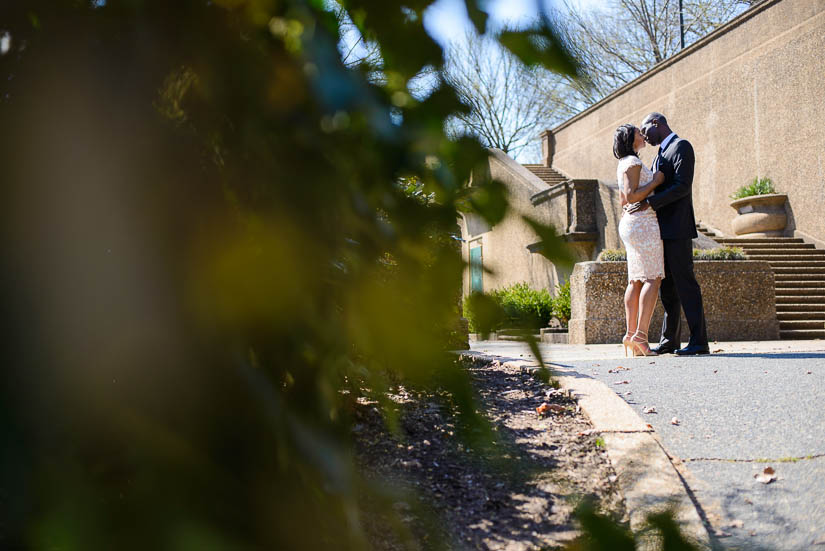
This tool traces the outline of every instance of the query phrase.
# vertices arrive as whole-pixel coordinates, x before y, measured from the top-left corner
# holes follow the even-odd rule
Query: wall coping
[[[497,161],[507,170],[513,175],[522,179],[530,185],[536,191],[530,195],[544,191],[551,187],[544,181],[522,165],[511,158],[508,154],[501,150],[496,148],[489,148],[491,158]]]
[[[769,262],[764,260],[753,260],[742,259],[738,260],[694,260],[693,263],[695,268],[703,270],[711,265],[717,268],[724,269],[733,268],[739,271],[773,271]],[[596,261],[577,262],[573,268],[589,273],[608,272],[617,272],[626,270],[626,261],[611,261],[596,260]]]
[[[763,0],[730,21],[668,58],[658,63],[646,72],[612,92],[601,100],[551,129],[552,134],[561,130],[593,112],[622,94],[635,87],[679,61],[695,52],[759,14],[783,0]]]

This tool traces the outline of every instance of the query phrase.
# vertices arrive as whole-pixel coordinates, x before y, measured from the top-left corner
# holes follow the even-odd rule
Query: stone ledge
[[[702,289],[709,339],[730,341],[753,340],[779,340],[779,326],[776,316],[774,285],[774,275],[768,262],[739,260],[735,261],[694,261],[694,271]],[[627,284],[626,262],[583,262],[576,264],[571,277],[571,319],[569,323],[569,343],[574,344],[619,343],[625,329],[623,294]],[[657,302],[649,333],[650,340],[654,342],[659,340],[663,315],[661,303]],[[689,335],[683,314],[683,342],[687,341]]]

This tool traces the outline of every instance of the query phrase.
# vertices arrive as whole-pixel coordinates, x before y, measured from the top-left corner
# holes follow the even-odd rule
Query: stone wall
[[[566,209],[562,212],[558,202],[548,201],[540,209],[532,206],[531,197],[535,194],[548,189],[547,184],[501,151],[493,150],[489,159],[489,173],[482,176],[497,179],[505,185],[509,194],[511,209],[503,220],[492,228],[480,219],[479,215],[466,214],[462,223],[463,253],[465,263],[469,263],[469,248],[482,245],[482,261],[485,271],[483,275],[483,291],[487,292],[519,282],[526,281],[533,288],[554,290],[558,282],[565,280],[572,267],[567,266],[567,273],[560,272],[556,266],[541,255],[530,251],[526,246],[539,240],[536,234],[520,217],[526,214],[544,223],[560,227],[566,214]],[[470,269],[464,269],[464,295],[468,295],[470,287]]]
[[[540,239],[522,219],[525,215],[553,227],[566,243],[574,262],[593,260],[603,248],[621,248],[618,236],[618,223],[622,215],[617,186],[593,180],[578,179],[551,186],[500,150],[493,149],[490,154],[486,173],[473,176],[495,179],[503,183],[508,191],[511,209],[501,222],[491,227],[478,216],[470,213],[464,214],[461,223],[464,261],[469,264],[469,249],[480,245],[482,249],[483,277],[483,288],[485,292],[525,281],[534,289],[547,289],[554,293],[557,286],[569,278],[574,264],[556,264],[546,259],[534,246]],[[464,296],[470,293],[470,271],[467,267],[464,274]]]
[[[787,235],[795,234],[821,245],[825,242],[825,156],[825,111],[822,107],[825,94],[825,8],[824,0],[765,0],[718,30],[665,61],[584,112],[553,129],[554,148],[553,167],[571,176],[614,183],[616,162],[612,154],[612,136],[616,127],[628,121],[638,125],[647,113],[658,110],[666,115],[673,130],[693,144],[697,156],[693,195],[697,218],[731,235],[735,211],[729,207],[729,194],[758,175],[772,178],[778,191],[788,194],[789,221]],[[656,152],[650,146],[640,156],[649,166]]]
[[[730,341],[751,340],[775,340],[780,338],[775,304],[774,275],[768,263],[763,261],[698,261],[694,263],[696,277],[702,289],[709,339]],[[584,262],[576,264],[571,277],[571,319],[569,323],[569,342],[573,344],[619,343],[625,332],[625,318],[623,295],[628,282],[626,262]],[[658,301],[650,326],[649,337],[652,342],[657,342],[661,333],[663,309]],[[682,340],[686,343],[689,337],[689,331],[683,315]]]

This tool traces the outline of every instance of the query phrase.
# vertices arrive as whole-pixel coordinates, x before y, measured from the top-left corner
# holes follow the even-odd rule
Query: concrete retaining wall
[[[694,263],[696,277],[702,289],[709,339],[730,341],[751,340],[778,340],[779,332],[775,302],[774,275],[768,263],[763,261],[699,261]],[[571,278],[571,319],[569,323],[569,340],[570,344],[619,343],[625,332],[625,318],[623,297],[627,282],[627,262],[583,262],[575,265]],[[650,327],[649,337],[652,342],[658,341],[661,331],[663,308],[658,301]],[[682,341],[687,342],[689,334],[683,315]]]
[[[825,111],[822,107],[825,83],[825,2],[821,0],[765,0],[723,27],[660,64],[579,115],[553,129],[555,144],[552,166],[573,177],[615,182],[616,161],[612,154],[612,138],[616,127],[628,121],[638,125],[647,113],[658,110],[666,115],[674,131],[691,142],[697,155],[693,197],[697,218],[731,235],[735,211],[729,207],[731,192],[759,175],[772,178],[779,192],[788,193],[789,224],[786,235],[796,234],[817,243],[825,243],[825,149]],[[640,156],[650,166],[656,150],[647,146]]]

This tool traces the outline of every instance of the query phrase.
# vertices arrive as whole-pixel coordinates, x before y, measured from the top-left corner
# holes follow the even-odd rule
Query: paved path
[[[825,340],[728,343],[713,343],[711,349],[717,352],[709,356],[685,358],[670,355],[652,358],[624,358],[619,345],[545,345],[540,349],[549,361],[605,383],[652,426],[682,475],[705,520],[715,549],[825,550]],[[518,343],[484,341],[472,343],[472,349],[489,354],[530,359],[529,349]],[[753,477],[770,465],[778,478],[770,484],[760,483]],[[643,413],[646,407],[655,407],[656,413]],[[670,424],[675,416],[680,424]]]

